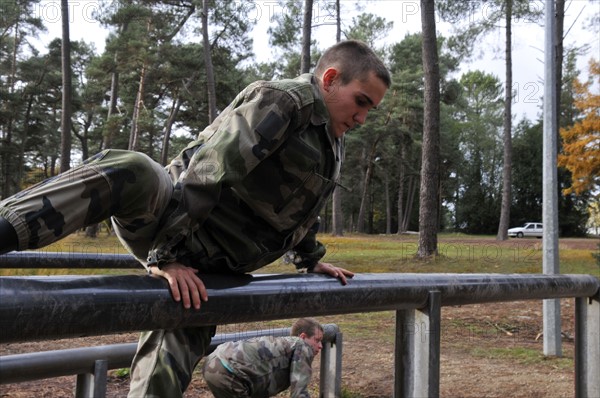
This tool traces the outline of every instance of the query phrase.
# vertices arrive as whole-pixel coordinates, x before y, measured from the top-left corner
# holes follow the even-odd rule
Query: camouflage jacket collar
[[[315,125],[319,125],[328,124],[330,117],[316,78],[313,73],[307,73],[299,76],[294,80],[303,81],[312,84],[314,99],[314,111],[311,116],[311,124]],[[328,126],[326,125],[325,128],[328,134],[329,140],[332,146],[339,145],[338,141],[329,130]]]
[[[303,74],[296,78],[295,80],[306,82],[311,84],[312,86],[314,98],[314,111],[311,117],[311,124],[316,125],[321,125],[327,123],[329,120],[329,115],[323,98],[320,91],[317,79],[312,73],[306,73],[308,74]]]

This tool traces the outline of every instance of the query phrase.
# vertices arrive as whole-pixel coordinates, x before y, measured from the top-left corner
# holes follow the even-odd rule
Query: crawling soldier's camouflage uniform
[[[215,396],[219,398],[270,397],[290,387],[290,397],[295,398],[309,398],[308,386],[313,372],[311,367],[314,356],[312,348],[300,338],[295,336],[283,337],[273,337],[269,336],[221,344],[214,352],[207,357],[203,370],[203,376]]]
[[[326,128],[329,117],[314,76],[307,74],[294,79],[275,82],[257,82],[244,89],[213,123],[204,130],[165,170],[145,155],[129,151],[107,150],[91,158],[82,165],[0,202],[0,215],[8,220],[17,232],[20,250],[45,246],[83,227],[110,217],[121,242],[146,266],[152,264],[163,265],[176,260],[205,272],[250,272],[273,261],[292,248],[304,260],[295,265],[299,268],[312,268],[325,253],[324,246],[316,241],[313,226],[338,177],[343,152],[342,145]],[[172,392],[186,389],[194,367],[209,343],[211,329],[148,332],[143,335],[132,368],[131,396],[175,396]]]

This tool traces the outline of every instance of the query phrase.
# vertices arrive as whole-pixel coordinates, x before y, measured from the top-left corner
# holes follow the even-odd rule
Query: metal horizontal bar
[[[11,252],[0,256],[0,269],[14,268],[27,269],[80,269],[91,268],[96,269],[100,268],[105,269],[129,269],[131,268],[142,269],[141,264],[132,255],[126,254],[105,254],[99,249],[95,251],[93,246],[86,252],[47,252],[42,250],[36,251]]]
[[[16,383],[34,380],[87,373],[93,373],[94,364],[96,360],[107,360],[107,369],[115,369],[129,367],[137,348],[137,343],[125,343],[100,346],[9,355],[0,357],[0,384]],[[218,345],[228,341],[233,341],[263,336],[285,336],[290,334],[290,328],[275,328],[266,330],[257,330],[234,333],[217,334],[212,340],[207,354],[213,351]],[[339,332],[338,326],[334,324],[324,324],[323,342],[336,342],[336,338]]]
[[[108,361],[108,369],[116,369],[130,366],[137,347],[137,343],[118,344],[101,346],[39,352],[9,355],[0,357],[0,384],[16,383],[33,380],[93,372],[94,360],[99,359],[104,359]]]
[[[187,310],[171,299],[166,280],[145,276],[91,276],[13,277],[0,277],[0,343],[107,334],[134,331],[212,325],[302,317],[389,310],[423,308],[426,304],[429,291],[440,290],[442,305],[461,305],[488,302],[570,297],[589,297],[597,294],[600,281],[591,275],[455,274],[358,274],[343,287],[337,279],[317,274],[292,274],[260,275],[201,275],[210,297],[200,310]]]

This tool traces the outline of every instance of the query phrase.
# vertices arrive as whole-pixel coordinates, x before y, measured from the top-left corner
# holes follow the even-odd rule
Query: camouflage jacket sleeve
[[[312,349],[308,344],[302,342],[301,344],[297,344],[291,361],[290,374],[290,396],[293,398],[311,398],[308,389],[312,375],[312,361],[314,356]]]
[[[315,238],[317,234],[320,226],[320,216],[313,226],[309,230],[302,241],[291,250],[284,255],[284,262],[294,264],[297,270],[301,272],[312,272],[314,268],[321,259],[326,254],[326,249],[324,245]]]
[[[199,228],[217,203],[223,186],[232,186],[239,182],[284,141],[287,135],[301,127],[303,123],[308,123],[301,116],[300,109],[306,106],[302,101],[302,96],[294,96],[293,92],[276,89],[267,82],[257,82],[242,91],[211,125],[201,132],[197,140],[189,145],[171,164],[181,169],[176,172],[170,171],[177,179],[174,195],[177,208],[168,215],[148,255],[148,264],[164,264],[175,261],[178,256],[178,248],[192,232]],[[189,159],[182,158],[187,154]]]

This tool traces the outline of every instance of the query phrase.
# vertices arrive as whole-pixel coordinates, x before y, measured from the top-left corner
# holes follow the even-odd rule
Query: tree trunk
[[[557,149],[559,153],[561,149],[560,127],[561,111],[562,83],[563,46],[564,22],[565,4],[565,0],[556,0],[555,6],[556,18],[556,45],[555,54],[556,60],[555,64],[556,70],[556,102],[555,107],[556,117],[556,121]]]
[[[113,59],[113,69],[111,75],[111,83],[109,103],[107,115],[107,122],[118,110],[117,104],[119,91],[119,83],[120,77],[118,67],[119,60],[117,51],[116,50]],[[111,127],[106,133],[103,138],[101,149],[106,149],[112,147],[113,141],[113,132]],[[119,36],[123,35],[128,30],[129,22],[125,21],[119,28]]]
[[[201,16],[202,26],[203,48],[207,85],[208,107],[208,118],[209,124],[212,123],[217,116],[216,101],[216,84],[214,74],[208,30],[208,4],[209,0],[202,0],[202,11]]]
[[[117,103],[119,88],[119,73],[117,69],[118,59],[118,55],[116,51],[113,60],[114,64],[113,69],[111,76],[111,81],[110,96],[107,115],[107,121],[109,121],[112,115],[117,112]],[[113,133],[111,128],[104,134],[101,149],[106,149],[112,147],[113,139]]]
[[[50,159],[50,163],[49,174],[47,177],[53,176],[57,175],[56,168],[56,163],[57,157],[54,155],[52,155]]]
[[[305,0],[304,7],[303,31],[302,38],[301,68],[301,74],[307,73],[310,71],[311,57],[311,40],[312,20],[312,16],[313,0]]]
[[[175,121],[180,108],[182,103],[181,96],[177,94],[177,98],[173,101],[173,105],[171,109],[170,113],[165,125],[163,132],[163,142],[161,154],[161,163],[163,166],[167,165],[168,159],[168,153],[170,136],[172,131],[172,127]]]
[[[70,169],[70,154],[72,145],[71,138],[71,131],[72,127],[71,117],[72,111],[71,107],[72,97],[71,59],[70,52],[69,17],[68,8],[68,0],[61,0],[62,37],[61,55],[62,65],[62,104],[61,127],[61,138],[60,171],[64,172]]]
[[[438,208],[439,166],[440,152],[440,134],[439,130],[440,104],[439,62],[438,57],[434,5],[434,0],[421,0],[421,17],[423,37],[422,46],[422,51],[424,75],[424,115],[421,181],[420,190],[419,229],[419,243],[417,253],[417,258],[425,258],[437,254]]]
[[[507,0],[506,5],[506,15],[505,19],[506,27],[505,45],[506,67],[505,98],[504,129],[504,136],[503,140],[504,148],[502,182],[503,182],[501,208],[500,220],[496,239],[504,241],[508,239],[508,231],[510,220],[510,210],[512,199],[512,139],[511,137],[512,123],[512,37],[511,21],[512,19],[512,0]]]
[[[140,73],[140,76],[136,98],[134,105],[132,117],[132,125],[131,129],[128,149],[132,151],[137,151],[139,146],[139,121],[141,109],[144,105],[145,85],[145,78],[148,66],[147,62],[145,60]]]
[[[332,235],[337,236],[343,236],[344,227],[343,222],[344,222],[342,210],[342,196],[341,189],[338,185],[333,192],[332,201]]]
[[[397,214],[397,229],[398,227],[397,233],[400,234],[404,232],[403,225],[404,213],[403,215],[404,197],[404,172],[405,174],[404,166],[401,158],[400,163],[398,181],[399,184],[398,189]]]
[[[410,222],[410,217],[412,213],[412,209],[414,204],[414,200],[416,195],[416,190],[418,181],[412,175],[408,180],[408,185],[409,189],[406,198],[406,204],[404,212],[404,217],[402,225],[402,231],[404,232],[408,231],[408,227]]]
[[[358,214],[357,219],[356,231],[359,233],[365,233],[365,225],[366,211],[368,200],[368,193],[371,175],[372,171],[372,165],[368,159],[368,162],[363,183],[363,188],[361,196],[361,200]]]
[[[389,235],[391,234],[392,224],[392,212],[389,189],[389,177],[388,173],[384,173],[385,200],[386,216],[386,234]]]
[[[116,50],[113,59],[113,69],[111,75],[111,82],[110,95],[106,120],[108,123],[111,118],[118,110],[117,104],[119,89],[119,79],[118,64],[119,60],[117,51]],[[111,148],[113,144],[113,130],[111,126],[104,134],[100,148],[99,150]],[[86,231],[86,236],[96,238],[100,228],[98,224],[87,226]],[[120,27],[120,35],[127,31],[129,24],[126,20]],[[88,158],[84,153],[84,159]]]
[[[2,155],[2,188],[0,192],[0,198],[5,198],[9,196],[13,193],[13,187],[16,184],[10,184],[13,177],[12,167],[13,161],[13,132],[14,120],[19,116],[15,113],[12,113],[7,123],[6,131],[1,133],[3,133],[2,148],[0,152]],[[8,89],[11,96],[14,94],[17,77],[17,57],[20,38],[20,28],[19,19],[15,22],[13,52],[11,58],[11,69],[8,84]]]
[[[89,132],[92,122],[94,113],[91,111],[87,111],[85,122],[82,127],[82,132],[80,133],[77,132],[73,126],[72,130],[74,135],[79,139],[81,146],[82,159],[84,160],[89,157],[89,141],[88,143]]]
[[[25,164],[24,157],[27,144],[27,139],[29,131],[31,124],[31,116],[33,107],[34,99],[34,95],[28,95],[27,102],[27,106],[23,122],[24,127],[21,133],[21,137],[19,139],[20,145],[16,147],[15,158],[17,166],[16,175],[14,176],[18,186],[20,186],[24,174]]]
[[[336,0],[336,23],[337,27],[336,32],[336,42],[340,42],[341,40],[341,17],[340,0]]]
[[[408,150],[408,143],[407,134],[401,133],[400,144],[400,149],[398,163],[398,191],[397,212],[398,234],[406,233],[405,210],[405,205],[408,201],[408,196],[407,194],[405,203],[405,187],[407,183],[406,178],[406,170],[405,159],[407,158]]]
[[[332,204],[332,234],[335,236],[343,236],[344,226],[344,219],[342,207],[342,193],[339,186],[334,189],[333,193]],[[341,30],[340,7],[340,0],[336,0],[336,24],[337,26],[336,39],[338,43],[341,39]]]
[[[140,73],[140,76],[136,98],[134,105],[132,117],[132,125],[130,133],[129,145],[128,149],[136,152],[139,148],[139,124],[140,114],[144,105],[145,89],[146,77],[150,66],[148,60],[148,54],[144,58]],[[149,38],[152,27],[152,21],[150,16],[147,21],[147,32]],[[146,43],[148,52],[150,45]]]
[[[367,166],[364,179],[361,201],[357,223],[357,232],[362,233],[366,233],[365,226],[365,220],[368,206],[369,202],[369,195],[368,195],[370,184],[374,170],[374,166],[376,151],[378,143],[381,137],[381,134],[378,134],[375,139],[372,145],[369,153],[367,157]]]

